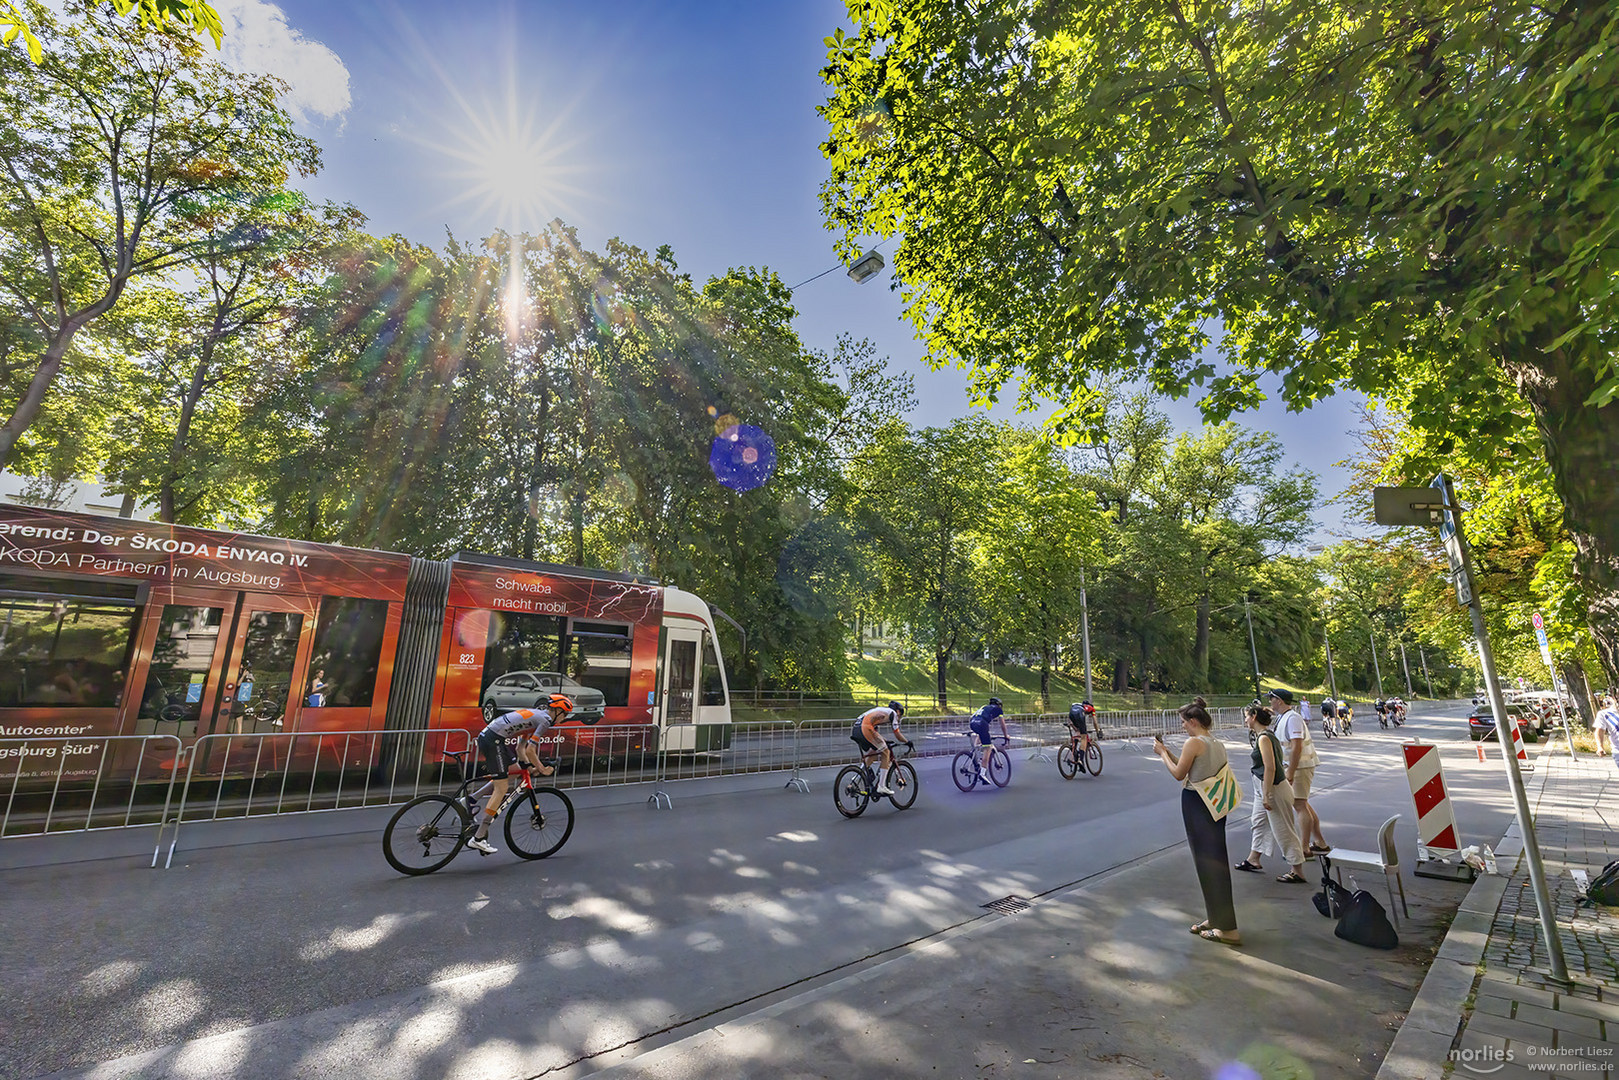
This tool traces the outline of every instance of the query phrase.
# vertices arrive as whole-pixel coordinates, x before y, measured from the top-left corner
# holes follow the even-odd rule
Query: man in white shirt
[[[1307,724],[1295,709],[1291,692],[1282,687],[1269,691],[1270,708],[1278,718],[1276,725],[1277,733],[1287,753],[1286,775],[1293,788],[1295,809],[1298,821],[1298,832],[1310,855],[1326,853],[1331,850],[1322,833],[1318,816],[1308,801],[1318,760]]]
[[[1612,697],[1600,698],[1601,709],[1595,719],[1595,728],[1598,738],[1599,750],[1603,742],[1608,743],[1608,750],[1616,766],[1619,767],[1619,712]]]

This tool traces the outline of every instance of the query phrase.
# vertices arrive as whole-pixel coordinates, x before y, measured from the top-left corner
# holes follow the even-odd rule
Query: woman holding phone
[[[1154,749],[1173,777],[1182,782],[1182,812],[1185,829],[1205,903],[1207,918],[1191,927],[1191,932],[1209,940],[1231,945],[1241,945],[1232,898],[1231,866],[1229,862],[1224,821],[1215,819],[1202,797],[1191,785],[1214,777],[1228,763],[1224,745],[1210,735],[1213,723],[1205,700],[1199,697],[1178,711],[1187,738],[1178,755],[1172,754],[1160,736],[1154,736]]]

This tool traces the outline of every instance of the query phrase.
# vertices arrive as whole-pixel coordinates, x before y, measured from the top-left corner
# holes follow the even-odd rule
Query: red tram
[[[81,760],[93,764],[103,749],[96,736],[173,734],[185,745],[205,735],[452,729],[479,730],[485,709],[511,707],[513,696],[560,687],[589,702],[563,730],[566,742],[606,752],[701,749],[722,744],[730,719],[728,688],[712,616],[700,597],[641,577],[466,553],[442,560],[0,503],[0,739],[72,737]],[[23,755],[0,755],[0,780],[72,779],[72,759],[38,764]]]

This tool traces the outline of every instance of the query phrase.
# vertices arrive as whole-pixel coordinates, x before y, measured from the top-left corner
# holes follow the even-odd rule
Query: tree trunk
[[[1209,676],[1210,628],[1210,594],[1205,591],[1199,596],[1196,615],[1196,630],[1194,648],[1194,668],[1200,679],[1199,686],[1206,691],[1210,688]]]
[[[936,693],[938,709],[942,712],[948,708],[946,684],[947,667],[949,658],[949,651],[936,651]]]
[[[1053,662],[1053,646],[1049,643],[1043,643],[1041,655],[1042,659],[1040,679],[1041,712],[1050,712],[1050,679]]]
[[[1128,661],[1123,658],[1115,658],[1111,684],[1112,691],[1117,694],[1123,694],[1128,688]]]
[[[1565,684],[1574,700],[1580,718],[1588,729],[1594,728],[1594,713],[1591,703],[1591,693],[1583,665],[1577,660],[1563,660],[1561,673]]]
[[[63,359],[74,335],[81,324],[76,322],[70,322],[59,329],[48,345],[26,391],[6,423],[0,427],[0,471],[10,465],[18,441],[37,416],[49,391],[60,371]]]
[[[1564,505],[1564,522],[1576,547],[1573,570],[1590,600],[1589,624],[1609,685],[1619,683],[1619,485],[1614,484],[1613,463],[1619,459],[1619,405],[1592,406],[1585,404],[1597,388],[1592,364],[1584,364],[1568,347],[1546,350],[1541,342],[1529,341],[1507,348],[1503,366],[1531,408],[1542,437],[1555,488]],[[1546,331],[1548,340],[1556,333],[1555,328]]]
[[[169,459],[159,487],[159,520],[168,524],[175,524],[175,485],[181,474],[181,466],[189,445],[189,432],[198,406],[206,388],[206,378],[214,348],[214,342],[211,337],[203,342],[200,357],[189,384],[182,398],[180,416],[171,444]]]

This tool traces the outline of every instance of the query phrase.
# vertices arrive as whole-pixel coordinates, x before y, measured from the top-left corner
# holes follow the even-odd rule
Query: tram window
[[[308,707],[371,706],[373,700],[387,618],[387,601],[339,597],[324,597],[321,604],[304,700]]]
[[[102,602],[82,596],[19,595],[7,588],[11,595],[0,594],[0,707],[116,707],[119,703],[133,641],[138,609],[126,603]],[[63,582],[68,588],[79,589],[79,581]],[[39,579],[29,581],[37,588]]]
[[[558,666],[561,620],[553,616],[497,611],[490,614],[490,643],[486,649],[481,692],[488,689],[493,681],[510,672],[529,671],[556,671]]]
[[[603,695],[605,706],[623,706],[628,704],[631,658],[631,627],[627,624],[574,621],[570,632],[564,639],[565,673],[583,686],[599,690]]]
[[[701,672],[701,704],[706,705],[724,705],[726,701],[726,691],[713,637],[706,633],[703,637],[703,660]]]
[[[141,727],[142,733],[158,730],[156,723],[197,724],[204,706],[203,695],[221,631],[223,608],[170,604],[164,606],[138,714],[142,720],[155,722]],[[194,727],[178,733],[193,734]]]

